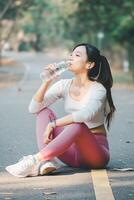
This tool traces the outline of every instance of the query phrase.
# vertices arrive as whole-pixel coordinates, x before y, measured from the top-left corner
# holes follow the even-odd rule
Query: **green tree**
[[[35,35],[36,39],[36,40],[33,44],[33,48],[37,51],[42,51],[42,50],[44,46],[44,39],[43,37],[46,26],[46,19],[49,12],[51,12],[51,10],[48,4],[45,0],[34,0],[33,3],[33,4],[28,11],[24,12],[24,14],[25,18],[23,27],[22,27],[26,35],[31,33]]]
[[[133,34],[134,36],[134,10],[133,12],[134,5],[133,0],[115,0],[117,1],[108,0],[107,2],[104,0],[79,0],[78,7],[77,11],[74,14],[70,16],[70,19],[68,19],[68,24],[70,32],[67,33],[69,33],[68,37],[69,37],[73,36],[73,40],[76,42],[86,41],[90,41],[97,46],[98,44],[97,33],[101,31],[105,33],[105,39],[103,43],[104,47],[108,44],[113,44],[113,42],[119,43],[123,46],[128,50],[131,62],[131,67],[134,67],[132,63],[134,55],[133,51],[134,41]],[[69,24],[69,23],[71,19],[71,24]]]
[[[34,0],[34,4],[30,7],[29,12],[25,12],[25,23],[23,26],[23,28],[25,32],[25,34],[34,33],[36,37],[36,40],[34,44],[34,47],[36,51],[40,51],[44,48],[45,44],[47,46],[54,46],[58,44],[62,44],[63,43],[65,38],[66,38],[67,25],[67,19],[69,15],[73,13],[76,9],[77,5],[75,4],[73,0],[70,0],[69,2],[61,0],[53,1],[55,0]]]
[[[22,17],[23,10],[25,10],[29,8],[32,2],[32,0],[29,0],[28,2],[25,0],[0,0],[0,59],[1,57],[1,52],[5,41],[7,41],[10,37],[12,33],[13,32],[16,25],[17,19],[19,19],[19,17]],[[3,33],[4,27],[5,25],[2,24],[3,20],[12,20],[12,25],[6,33],[4,31]]]
[[[130,67],[133,73],[133,78],[134,76],[134,36],[133,38],[134,32],[134,4],[133,0],[128,0],[130,1],[122,1],[123,4],[122,9],[122,15],[118,17],[117,26],[117,28],[113,30],[111,34],[115,39],[118,42],[124,46],[128,51],[128,56],[130,63]]]

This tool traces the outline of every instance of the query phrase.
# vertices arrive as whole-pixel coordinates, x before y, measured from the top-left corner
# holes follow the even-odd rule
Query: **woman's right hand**
[[[43,80],[41,84],[41,85],[37,91],[34,96],[34,99],[38,102],[42,102],[44,100],[44,96],[49,87],[53,80],[54,80],[58,77],[55,77],[49,80]],[[49,65],[45,67],[44,66],[44,71],[48,70],[52,72],[53,71],[54,73],[55,66],[52,64]]]
[[[52,123],[49,123],[46,128],[44,134],[44,143],[47,144],[51,142],[52,140],[52,134],[53,128],[51,124]]]
[[[50,83],[55,80],[59,77],[59,75],[55,75],[55,68],[56,68],[55,64],[50,64],[45,67],[43,69],[44,73],[47,69],[51,75],[52,78],[50,79],[45,81],[45,82]],[[42,71],[42,73],[43,73],[43,72]]]

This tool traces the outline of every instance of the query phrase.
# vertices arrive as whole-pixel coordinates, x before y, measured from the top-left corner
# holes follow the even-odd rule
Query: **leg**
[[[66,126],[57,137],[56,137],[36,155],[30,155],[25,157],[17,163],[6,167],[6,170],[13,175],[19,177],[33,176],[37,176],[38,174],[38,170],[41,162],[45,161],[50,160],[57,156],[62,156],[61,159],[67,160],[66,156],[68,156],[68,162],[73,166],[80,167],[84,165],[84,166],[88,166],[94,168],[100,168],[104,167],[107,163],[109,159],[109,156],[108,147],[106,143],[107,142],[104,138],[100,140],[100,135],[98,138],[91,133],[88,128],[84,123],[73,123],[73,124]],[[70,162],[69,159],[73,159]],[[46,167],[50,167],[50,165]],[[41,157],[42,159],[38,158]]]
[[[44,138],[43,134],[44,134],[45,129],[50,121],[54,119],[56,119],[56,115],[55,114],[51,109],[47,108],[46,108],[42,110],[37,114],[36,121],[36,133],[38,148],[40,152],[45,146],[47,146],[48,145],[43,143]],[[76,153],[78,153],[74,150],[76,149],[75,147],[75,143],[71,145],[64,154],[58,157],[61,161],[69,165],[73,166],[74,160],[76,157]],[[56,127],[54,130],[53,135],[54,139],[56,137],[63,131],[64,127]],[[72,160],[73,162],[70,161]],[[75,165],[77,165],[76,163]]]
[[[37,114],[36,123],[36,134],[38,147],[39,151],[43,149],[43,148],[47,145],[43,143],[44,139],[44,134],[43,136],[45,129],[50,121],[57,118],[56,117],[56,116],[52,110],[48,108],[46,108],[42,110]],[[57,134],[64,129],[62,128],[64,127],[58,127],[56,131]]]
[[[39,173],[40,164],[41,164],[39,160],[37,159],[35,155],[28,155],[30,156],[25,156],[20,160],[16,164],[12,165],[6,167],[6,170],[11,174],[18,177],[35,176],[37,176]],[[37,137],[37,141],[39,149],[40,150],[46,146],[45,144],[44,146],[43,139],[44,139],[43,136],[45,129],[50,121],[53,119],[57,118],[56,117],[52,110],[48,108],[45,108],[37,114],[37,124],[36,129]],[[60,127],[56,130],[58,132],[64,129],[61,127]]]
[[[108,150],[100,144],[98,142],[94,135],[90,133],[90,132],[87,126],[83,123],[74,123],[70,125],[67,125],[61,133],[56,137],[44,148],[40,151],[43,160],[50,160],[54,157],[58,155],[60,159],[62,157],[60,156],[67,155],[68,152],[67,151],[70,146],[74,143],[76,144],[77,148],[77,149],[76,153],[73,153],[73,155],[79,154],[82,158],[84,160],[84,164],[88,165],[88,166],[97,168],[103,166],[108,162],[109,158]],[[79,165],[81,165],[80,162]]]
[[[79,165],[79,159],[77,153],[78,155],[76,143],[74,141],[67,149],[64,153],[56,157],[64,163],[72,167],[78,167]],[[55,138],[63,131],[58,131],[57,128],[59,127],[56,127],[54,131],[53,137]]]
[[[110,158],[109,149],[108,141],[107,140],[106,136],[101,134],[102,133],[96,134],[94,134],[90,132],[87,132],[87,137],[85,133],[85,137],[82,136],[78,138],[77,142],[76,140],[77,152],[79,152],[78,157],[79,160],[81,165],[89,166],[92,168],[104,168],[108,162]],[[82,161],[81,159],[82,156]],[[80,156],[80,160],[79,158]]]
[[[58,158],[69,165],[76,167],[84,167],[89,166],[93,168],[100,168],[106,166],[110,158],[108,141],[106,136],[100,133],[99,134],[95,134],[91,133],[88,127],[83,123],[79,124],[79,129],[81,132],[81,133],[73,144],[61,155]]]

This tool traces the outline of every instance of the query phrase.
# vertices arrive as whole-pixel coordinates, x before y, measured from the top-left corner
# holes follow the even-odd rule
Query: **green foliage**
[[[129,41],[129,39],[131,40],[133,36],[133,32],[134,26],[133,17],[134,13],[133,11],[134,5],[133,0],[126,1],[124,0],[119,0],[115,1],[109,0],[107,2],[103,0],[81,0],[80,2],[79,0],[78,10],[72,15],[70,19],[74,21],[72,28],[72,32],[74,33],[75,37],[74,39],[77,41],[81,38],[83,37],[87,39],[87,41],[91,38],[91,42],[92,40],[94,44],[95,43],[97,32],[101,31],[105,33],[105,37],[107,37],[111,40],[113,39],[125,44],[126,39],[127,37],[127,42],[130,43],[134,41]]]
[[[133,58],[133,53],[132,48],[134,44],[134,20],[133,22],[134,14],[134,5],[133,0],[115,0],[117,1],[109,0],[71,0],[67,1],[63,0],[22,0],[0,0],[0,12],[2,13],[7,6],[7,12],[4,12],[3,19],[11,19],[20,18],[21,23],[18,25],[19,29],[23,29],[26,36],[33,34],[35,35],[35,39],[33,42],[33,48],[38,51],[40,51],[46,46],[54,46],[60,44],[60,46],[64,44],[70,47],[72,44],[82,42],[90,42],[98,47],[98,38],[97,36],[98,32],[103,32],[105,36],[103,40],[103,49],[108,45],[110,46],[114,42],[119,43],[127,48],[131,55],[130,57]]]
[[[69,3],[61,0],[56,1],[50,0],[51,1],[45,0],[34,0],[33,2],[33,6],[30,7],[29,12],[24,13],[26,22],[23,26],[23,30],[24,30],[26,35],[27,34],[34,33],[36,37],[35,46],[35,50],[40,51],[46,46],[54,46],[58,44],[66,43],[67,39],[66,35],[67,29],[67,25],[69,29],[69,27],[67,23],[67,19],[70,14],[72,14],[76,8],[76,4],[74,3],[73,5],[73,0],[69,0],[71,1]],[[67,42],[69,47],[71,42]]]
[[[1,21],[3,19],[8,19],[12,20],[10,19],[15,20],[16,18],[17,16],[18,18],[18,10],[20,15],[21,13],[21,11],[26,10],[31,6],[32,2],[32,0],[27,1],[25,0],[0,0],[0,17]]]
[[[113,45],[114,43],[118,43],[124,47],[128,50],[129,59],[131,66],[131,68],[134,68],[134,52],[133,48],[134,44],[134,36],[133,38],[134,32],[134,1],[132,0],[118,0],[114,1],[110,0],[104,1],[106,0],[79,0],[78,8],[76,12],[69,16],[68,23],[69,30],[68,34],[68,38],[72,36],[72,38],[76,43],[86,41],[91,43],[99,47],[98,42],[97,34],[98,32],[102,32],[106,35],[105,36],[103,40],[103,48],[107,47],[107,45]]]

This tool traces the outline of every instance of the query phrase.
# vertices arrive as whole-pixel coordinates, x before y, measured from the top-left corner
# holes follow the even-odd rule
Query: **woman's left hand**
[[[44,134],[44,143],[47,144],[52,141],[52,136],[53,126],[52,128],[51,123],[49,123],[46,128]]]

